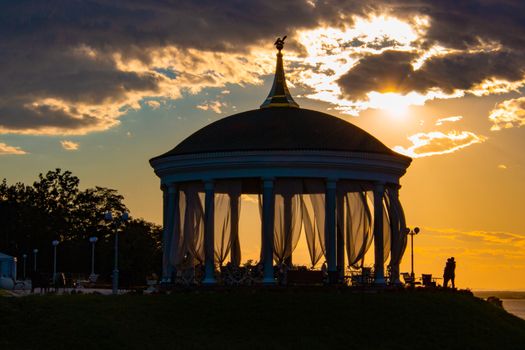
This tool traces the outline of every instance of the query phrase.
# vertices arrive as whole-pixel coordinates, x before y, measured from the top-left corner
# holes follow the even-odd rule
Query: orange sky
[[[430,273],[441,277],[446,259],[453,255],[457,261],[457,283],[461,288],[512,290],[525,290],[525,222],[524,218],[525,138],[525,80],[519,38],[524,23],[514,22],[511,13],[525,10],[508,8],[486,1],[475,14],[458,7],[453,23],[438,15],[441,5],[435,2],[421,9],[379,7],[372,12],[332,13],[309,22],[310,17],[297,10],[295,24],[286,27],[288,37],[284,55],[290,90],[301,107],[327,112],[358,125],[395,150],[415,158],[402,180],[401,198],[409,226],[419,226],[422,232],[415,238],[416,273]],[[281,32],[250,38],[241,37],[244,29],[222,30],[221,12],[191,11],[203,20],[192,29],[205,33],[188,43],[177,36],[151,43],[131,32],[113,41],[112,32],[102,29],[103,36],[87,33],[65,40],[39,45],[13,32],[12,53],[19,52],[13,45],[24,45],[27,56],[7,56],[9,73],[14,75],[9,89],[0,89],[0,170],[9,183],[34,181],[39,173],[59,167],[73,171],[80,178],[82,188],[98,185],[116,188],[124,195],[133,215],[159,223],[162,215],[159,182],[147,160],[168,150],[195,131],[213,121],[241,111],[258,108],[270,88],[275,56],[273,41]],[[241,216],[241,239],[247,258],[258,259],[258,211],[253,203],[245,202]],[[488,25],[483,15],[499,12],[517,34],[509,38],[497,25]],[[306,0],[300,9],[319,15],[321,3]],[[308,262],[304,241],[297,249],[295,262]],[[150,27],[144,22],[143,27],[156,29],[182,15],[174,13]],[[461,21],[471,25],[446,36],[443,32]],[[244,23],[251,36],[258,35],[257,23]],[[409,271],[409,254],[404,257],[401,271]],[[203,23],[217,29],[212,33],[199,26]],[[33,33],[34,37],[47,32],[41,28]],[[264,6],[260,15],[274,11]],[[222,42],[213,36],[223,32]],[[120,19],[114,19],[117,30]]]

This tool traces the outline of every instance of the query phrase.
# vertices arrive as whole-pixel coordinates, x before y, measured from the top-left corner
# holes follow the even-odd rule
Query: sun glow
[[[409,97],[401,95],[397,93],[382,93],[372,92],[368,94],[370,107],[380,109],[386,112],[390,115],[394,117],[399,118],[404,116],[408,114],[408,107],[415,102],[410,99]]]
[[[307,55],[302,61],[306,65],[305,69],[293,75],[293,79],[313,89],[306,97],[331,103],[337,106],[336,109],[346,114],[356,115],[362,110],[369,108],[383,109],[392,115],[398,117],[406,114],[410,105],[421,105],[426,100],[424,96],[414,93],[403,95],[393,92],[384,93],[370,92],[367,101],[346,99],[342,97],[341,89],[337,82],[339,78],[351,69],[364,55],[373,54],[378,54],[386,50],[412,51],[414,42],[423,34],[429,24],[423,20],[414,20],[412,24],[396,18],[383,15],[376,15],[365,18],[361,17],[353,17],[353,25],[345,28],[323,27],[298,32],[298,41],[305,47]]]

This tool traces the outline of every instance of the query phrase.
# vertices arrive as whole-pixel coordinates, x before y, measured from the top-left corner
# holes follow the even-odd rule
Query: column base
[[[214,285],[218,282],[217,281],[214,277],[209,277],[205,278],[202,282],[202,285],[211,286],[209,285]]]
[[[374,280],[374,285],[377,286],[383,287],[386,286],[386,282],[384,278],[385,277],[379,277]]]
[[[261,282],[265,285],[275,285],[276,283],[275,278],[271,277],[265,277],[264,279],[263,277],[263,282]]]
[[[337,284],[339,280],[339,276],[340,276],[338,271],[328,271],[328,283],[331,284]]]

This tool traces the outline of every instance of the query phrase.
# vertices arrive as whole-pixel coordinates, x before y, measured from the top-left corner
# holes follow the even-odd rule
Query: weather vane
[[[284,42],[287,37],[286,35],[281,39],[282,38],[278,37],[274,44],[279,51],[279,52],[283,49],[284,45]]]

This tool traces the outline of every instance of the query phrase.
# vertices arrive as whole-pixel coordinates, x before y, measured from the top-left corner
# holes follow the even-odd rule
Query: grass
[[[525,349],[525,321],[511,315],[496,307],[465,293],[406,291],[372,293],[318,288],[312,289],[262,289],[223,291],[205,290],[167,295],[143,296],[135,295],[117,296],[76,295],[66,296],[34,296],[19,298],[0,298],[0,348],[37,349],[303,349]]]

